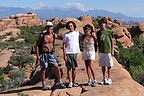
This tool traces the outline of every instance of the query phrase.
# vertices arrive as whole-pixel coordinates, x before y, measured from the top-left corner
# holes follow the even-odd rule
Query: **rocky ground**
[[[0,62],[0,67],[6,67],[8,63],[8,61],[10,58],[14,50],[12,49],[7,49],[3,50],[0,54],[0,60],[1,64]]]
[[[84,62],[81,58],[82,58],[81,55],[82,54],[78,55],[78,61],[79,67],[77,68],[77,72],[76,81],[79,85],[79,87],[67,88],[63,89],[59,89],[43,91],[41,89],[41,83],[37,83],[36,85],[30,86],[26,86],[19,88],[11,90],[6,91],[0,94],[0,96],[17,96],[18,94],[18,92],[20,92],[24,94],[29,94],[29,96],[51,96],[90,96],[128,96],[144,96],[144,87],[133,80],[128,72],[113,58],[114,62],[114,67],[112,67],[111,73],[111,77],[113,81],[114,82],[110,85],[100,85],[101,79],[102,81],[102,76],[101,69],[98,65],[98,55],[96,55],[96,59],[94,62],[94,67],[96,75],[97,82],[98,80],[98,85],[95,87],[88,86],[87,83],[88,80],[85,67]],[[66,70],[64,66],[63,73],[63,81],[67,86],[68,81],[67,79]],[[55,80],[50,80],[46,79],[47,85],[50,89],[52,89],[52,85],[54,81]],[[50,81],[52,82],[50,85]]]
[[[77,72],[76,81],[79,85],[79,87],[70,88],[62,89],[58,89],[54,87],[55,81],[54,79],[46,79],[46,81],[47,85],[50,89],[46,91],[42,91],[41,89],[40,76],[40,67],[33,67],[38,69],[33,73],[35,77],[32,79],[28,77],[32,75],[31,69],[33,68],[30,68],[29,72],[25,72],[30,75],[29,76],[27,75],[30,82],[25,86],[18,88],[5,91],[1,93],[0,92],[0,96],[18,96],[18,93],[28,94],[30,96],[50,96],[48,95],[55,96],[107,96],[144,96],[144,87],[133,80],[128,72],[113,58],[114,62],[114,67],[112,67],[111,76],[111,77],[113,81],[112,85],[100,85],[99,83],[101,82],[102,78],[102,74],[101,69],[98,65],[98,56],[97,52],[96,59],[93,66],[95,70],[96,76],[97,82],[98,80],[98,84],[96,87],[92,87],[87,85],[88,78],[87,77],[84,61],[83,62],[81,54],[78,55],[78,63],[79,67],[77,68]],[[17,14],[10,16],[11,17],[1,19],[0,26],[0,30],[4,30],[0,32],[1,36],[6,34],[7,33],[11,32],[12,33],[12,37],[16,37],[17,33],[21,33],[19,29],[15,29],[15,27],[26,26],[41,25],[45,24],[46,21],[41,22],[37,15],[31,12],[30,12],[26,14]],[[112,19],[109,17],[104,17],[108,19],[109,27],[114,27],[112,30],[116,37],[115,39],[115,43],[119,42],[124,46],[122,47],[128,48],[134,44],[131,40],[136,34],[142,40],[144,40],[144,23],[139,23],[138,25],[132,26],[122,26],[120,20],[115,21],[120,23],[118,24],[114,23]],[[63,36],[64,33],[68,31],[65,27],[66,22],[70,21],[74,21],[75,22],[77,26],[77,30],[78,30],[83,33],[83,26],[87,24],[91,24],[92,25],[94,23],[92,17],[84,15],[79,18],[79,20],[74,18],[66,18],[62,20],[57,19],[59,18],[54,18],[53,23],[58,25],[56,26],[59,31],[59,35]],[[62,73],[62,79],[65,85],[67,85],[68,81],[66,72],[66,68],[64,65],[62,47],[62,42],[60,41],[56,41],[55,46],[56,50],[54,54],[57,60]],[[8,64],[7,62],[12,54],[14,50],[10,49],[6,49],[2,51],[0,48],[0,67],[4,67]],[[55,74],[54,73],[51,69],[46,73],[51,74]],[[4,39],[0,42],[4,42],[10,38],[8,37]],[[19,41],[23,41],[23,39],[19,39]],[[51,77],[51,75],[48,76]]]

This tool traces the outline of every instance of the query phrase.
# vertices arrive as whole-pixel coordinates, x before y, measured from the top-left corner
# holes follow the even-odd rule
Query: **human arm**
[[[79,47],[82,43],[84,38],[84,36],[83,34],[80,38],[79,43]]]
[[[67,62],[67,58],[65,48],[66,48],[66,44],[67,43],[63,42],[63,54],[65,62]]]
[[[111,55],[114,56],[114,38],[112,38],[112,51]]]
[[[39,46],[42,40],[42,36],[44,35],[41,34],[36,44],[36,55],[38,60],[40,61],[40,57],[39,50]]]
[[[67,62],[66,49],[66,35],[64,33],[63,40],[63,56],[65,57],[63,57],[65,61],[66,62]]]
[[[63,40],[63,37],[56,34],[55,33],[55,38],[61,40]]]
[[[98,40],[95,32],[92,32],[92,35],[96,41],[97,46],[98,44]]]

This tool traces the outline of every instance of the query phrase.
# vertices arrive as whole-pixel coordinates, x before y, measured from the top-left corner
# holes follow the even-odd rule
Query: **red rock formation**
[[[52,20],[52,23],[55,24],[56,24],[60,23],[60,19],[58,17],[54,17]]]
[[[95,28],[94,27],[93,23],[91,22],[93,22],[93,18],[91,16],[83,15],[84,16],[80,16],[79,20],[80,18],[80,21],[84,24],[82,25],[84,28],[85,25],[90,24],[92,27],[93,25],[93,28]],[[92,29],[94,30],[96,29],[94,29]]]
[[[115,19],[114,22],[119,23],[119,25],[123,25],[122,24],[119,19]]]
[[[131,40],[131,36],[130,32],[128,32],[127,28],[123,27],[119,27],[121,26],[117,27],[116,27],[112,29],[114,35],[116,40],[116,42],[120,42],[121,43],[123,47],[128,48],[126,47],[130,47],[134,44],[133,43]]]
[[[12,15],[9,17],[4,18],[0,19],[0,30],[3,30],[8,28],[12,28],[24,26],[32,26],[36,25],[37,26],[42,24],[41,21],[37,16],[38,15],[32,12],[28,12],[27,14],[23,13],[18,13],[14,15]]]

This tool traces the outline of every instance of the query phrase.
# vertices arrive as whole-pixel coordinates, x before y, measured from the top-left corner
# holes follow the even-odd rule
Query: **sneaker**
[[[42,89],[43,90],[48,90],[47,86],[43,86]]]
[[[62,89],[66,88],[66,87],[63,83],[59,83],[59,88]]]
[[[88,83],[88,85],[92,85],[92,80],[89,80]]]
[[[101,84],[107,84],[107,79],[103,79],[101,82]]]
[[[72,84],[73,85],[71,81],[68,86],[68,88],[72,88]]]
[[[97,83],[97,81],[95,79],[94,82],[92,85],[92,87],[96,87]]]
[[[109,85],[112,84],[112,80],[108,78],[107,81],[108,86]]]
[[[78,87],[78,84],[74,83],[73,82],[73,87]]]
[[[45,82],[43,82],[42,85],[42,90],[48,90],[48,89]]]

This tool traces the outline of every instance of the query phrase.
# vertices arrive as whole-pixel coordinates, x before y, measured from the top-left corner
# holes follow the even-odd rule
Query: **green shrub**
[[[5,80],[1,83],[2,85],[0,89],[2,91],[7,90],[15,85],[12,83],[15,82],[11,79],[7,79],[9,80]]]
[[[13,71],[13,66],[12,68],[9,64],[5,67],[4,68],[3,70],[5,74],[8,74],[12,69]]]
[[[22,70],[13,70],[9,72],[9,78],[11,79],[4,80],[1,82],[0,87],[0,91],[8,90],[9,89],[13,88],[17,88],[21,86],[23,84],[26,77],[26,75],[24,71]]]
[[[4,80],[4,76],[0,76],[0,82],[1,84]]]
[[[2,36],[0,36],[0,40],[4,39],[5,38],[7,37],[4,35]]]
[[[144,72],[144,54],[140,51],[142,51],[140,46],[140,49],[139,46],[137,46],[136,42],[135,45],[128,49],[123,48],[121,44],[119,43],[117,44],[118,48],[119,54],[115,54],[115,56],[119,63],[122,64],[123,67],[128,70],[129,73],[131,74],[132,78],[144,86],[144,81],[143,83],[144,79],[144,74],[143,76]]]
[[[15,66],[18,66],[20,70],[21,69],[26,67],[26,64],[31,63],[34,61],[33,57],[24,55],[17,55],[15,56],[13,55],[9,58],[11,59],[7,62]]]
[[[16,86],[19,86],[23,84],[24,80],[26,77],[26,75],[24,71],[22,70],[13,70],[9,72],[9,77],[13,80],[14,80],[13,84]]]
[[[8,32],[10,33],[6,33],[6,36],[11,36],[12,34],[12,32]]]
[[[120,25],[120,23],[116,21],[113,22]]]
[[[0,76],[3,75],[4,71],[3,68],[0,67]]]

